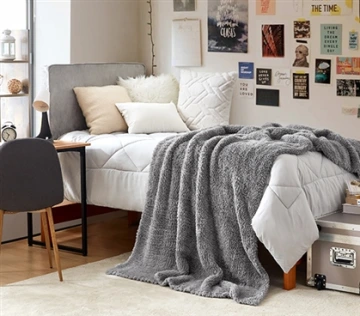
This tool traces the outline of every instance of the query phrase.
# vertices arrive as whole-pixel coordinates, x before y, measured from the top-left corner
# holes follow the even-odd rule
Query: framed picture
[[[195,11],[195,0],[173,0],[173,7],[175,12],[188,11]]]
[[[307,73],[293,73],[293,98],[296,99],[309,99],[309,74]]]
[[[248,0],[208,0],[208,52],[225,52],[248,53]]]
[[[360,95],[360,80],[344,79],[337,79],[336,82],[336,95],[338,96],[342,96],[359,97]]]
[[[280,24],[270,24],[266,25],[262,25],[261,31],[262,33],[262,57],[284,57],[285,50],[284,43],[284,25]]]
[[[315,83],[328,84],[332,83],[331,82],[331,59],[317,59],[319,58],[315,59]]]
[[[308,40],[296,40],[294,43],[294,54],[295,52],[294,60],[292,66],[295,67],[304,67],[308,69],[309,65],[310,45]]]

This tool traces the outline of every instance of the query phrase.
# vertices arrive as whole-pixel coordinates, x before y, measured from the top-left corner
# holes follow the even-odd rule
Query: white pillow
[[[191,130],[195,130],[220,125],[225,125],[229,124],[230,111],[233,91],[236,80],[236,72],[221,73],[196,72],[188,70],[181,70],[180,76],[179,97],[177,106],[179,113],[186,124]]]
[[[181,119],[176,109],[176,106],[172,103],[137,103],[133,102],[131,103],[114,103],[122,115],[128,126],[128,133],[132,134],[141,133],[150,134],[148,133],[165,132],[185,132],[190,131]]]
[[[125,87],[130,97],[133,102],[158,103],[167,103],[172,102],[177,105],[179,90],[179,86],[178,82],[175,77],[169,74],[161,74],[158,76],[151,76],[149,77],[141,76],[134,78],[122,79],[124,78],[119,77],[117,83],[122,86]]]

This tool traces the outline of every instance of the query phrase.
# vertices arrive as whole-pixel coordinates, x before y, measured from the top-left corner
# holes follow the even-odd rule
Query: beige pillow
[[[123,132],[127,132],[127,126],[122,116],[116,108],[115,103],[120,102],[132,102],[125,88],[117,85],[112,86],[94,87],[76,87],[73,89],[76,95],[77,100],[84,116],[91,135],[92,134],[96,135],[122,131]]]

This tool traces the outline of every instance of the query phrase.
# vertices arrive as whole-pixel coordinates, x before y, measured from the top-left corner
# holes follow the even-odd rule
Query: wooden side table
[[[59,249],[62,249],[81,253],[83,256],[87,256],[87,204],[86,181],[86,147],[91,145],[89,143],[79,142],[75,142],[59,140],[55,140],[53,144],[58,153],[63,152],[79,152],[80,156],[80,166],[81,188],[81,214],[82,236],[82,247],[80,248],[72,247],[64,245],[58,245]],[[43,245],[45,244],[41,241],[33,240],[33,227],[32,214],[28,212],[28,245],[31,246],[34,244]]]

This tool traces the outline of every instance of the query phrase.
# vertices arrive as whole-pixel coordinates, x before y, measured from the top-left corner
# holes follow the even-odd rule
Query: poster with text
[[[171,58],[172,66],[181,67],[192,67],[201,66],[202,63],[201,58],[201,43],[200,24],[200,20],[196,19],[190,20],[176,20],[172,21],[171,48]]]
[[[239,73],[239,78],[242,79],[253,79],[254,77],[254,63],[252,62],[240,62],[238,63]]]
[[[352,15],[353,4],[351,0],[305,0],[303,3],[303,10],[304,14],[314,16],[331,16],[348,15]]]
[[[349,33],[349,49],[352,50],[358,50],[358,32],[354,31],[350,32]]]
[[[248,0],[208,0],[208,52],[225,52],[248,53]]]
[[[267,25],[262,25],[261,29],[262,35],[262,57],[284,57],[285,50],[284,47],[284,24],[265,24]]]
[[[291,69],[281,68],[279,69],[274,69],[273,74],[273,84],[276,86],[289,86],[291,82]]]
[[[276,0],[256,0],[256,14],[259,15],[275,15],[276,11]]]
[[[258,68],[256,70],[256,84],[259,85],[271,85],[272,73],[272,69]]]
[[[296,99],[309,99],[309,74],[307,73],[293,73],[293,98]]]
[[[310,45],[308,40],[296,40],[294,43],[294,49],[295,55],[294,60],[292,66],[295,67],[302,67],[307,68],[309,67],[310,49]]]
[[[342,106],[341,110],[342,114],[346,115],[350,115],[360,117],[358,116],[359,114],[359,108],[357,106],[347,105],[342,105]]]
[[[360,95],[360,80],[344,79],[337,79],[336,84],[336,95],[338,96],[342,96],[359,97]]]
[[[299,21],[294,21],[294,38],[299,39],[306,38],[310,38],[311,36],[310,25],[310,21],[306,20],[297,20]]]
[[[330,55],[341,55],[342,53],[342,25],[340,24],[321,24],[321,36],[320,34],[321,39],[320,43],[321,47],[321,54]]]
[[[302,11],[302,4],[303,0],[276,0],[276,11],[275,13],[277,17],[289,17],[287,18],[293,17],[294,19],[303,16]]]
[[[315,59],[315,83],[326,84],[330,84],[331,80],[331,60],[329,59]]]
[[[239,80],[239,85],[240,97],[247,98],[253,98],[254,96],[254,86],[252,81]]]
[[[360,75],[360,57],[337,57],[336,62],[336,72],[337,74],[346,75]]]

